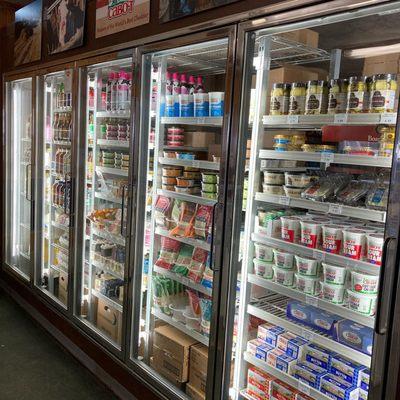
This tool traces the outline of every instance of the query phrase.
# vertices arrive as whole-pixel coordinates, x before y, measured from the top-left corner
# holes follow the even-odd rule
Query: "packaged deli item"
[[[303,188],[307,186],[314,180],[315,180],[314,177],[304,174],[298,174],[290,172],[285,172],[284,178],[284,182],[286,186],[298,188]]]
[[[284,185],[283,187],[285,194],[286,197],[297,198],[301,198],[301,195],[303,191],[303,188],[300,188],[292,187]]]
[[[377,294],[367,294],[351,290],[347,290],[348,304],[349,308],[362,314],[366,315],[371,316],[375,315],[377,302]]]
[[[332,303],[337,304],[343,304],[344,300],[345,290],[345,285],[331,284],[325,282],[321,282],[321,287],[322,297],[326,300]]]
[[[360,388],[359,389],[359,395],[358,400],[368,400],[368,391],[364,390]]]
[[[256,356],[257,348],[258,346],[265,345],[265,342],[264,342],[259,339],[253,339],[249,341],[248,340],[246,351],[253,356]]]
[[[254,243],[255,251],[256,258],[263,261],[268,262],[272,262],[273,260],[273,248],[259,243]]]
[[[270,115],[283,115],[287,114],[289,109],[290,89],[287,84],[281,83],[274,83],[272,87],[270,101]]]
[[[173,200],[168,197],[162,196],[158,196],[158,197],[155,204],[154,211],[154,216],[156,225],[160,227],[168,229],[169,227],[169,222],[171,210],[172,208]]]
[[[293,82],[291,86],[290,94],[289,109],[289,115],[303,115],[305,111],[306,91],[306,84],[301,82]]]
[[[292,366],[292,375],[296,378],[314,388],[319,390],[321,378],[327,374],[327,372],[325,369],[313,364],[306,361],[297,361],[296,365]]]
[[[328,82],[324,81],[313,80],[308,82],[307,85],[306,99],[305,108],[305,115],[322,114],[326,114],[328,105]]]
[[[324,348],[313,343],[310,343],[305,346],[304,350],[304,354],[305,360],[327,370],[329,369],[331,357],[336,354],[330,350]]]
[[[371,93],[370,102],[370,106],[371,112],[375,113],[379,113],[394,112],[397,89],[397,76],[394,74],[377,74],[372,77]]]
[[[176,226],[170,231],[170,235],[174,236],[189,237],[193,236],[193,221],[196,212],[197,206],[195,203],[177,200],[175,200],[173,209],[172,216],[175,220]]]
[[[356,323],[352,321],[344,319],[345,320],[338,321],[335,326],[335,330],[334,334],[335,340],[348,346],[356,349],[366,354],[372,355],[373,333],[373,329]]]
[[[155,263],[156,266],[167,269],[167,270],[171,270],[174,265],[179,254],[181,243],[171,238],[162,236],[161,239],[161,246],[158,258]]]
[[[293,216],[283,216],[279,219],[281,219],[281,227],[282,239],[289,242],[294,243],[298,243],[300,239],[300,231],[301,233],[300,224],[301,220],[299,217]]]
[[[272,383],[276,378],[271,375],[264,372],[252,366],[248,368],[247,377],[247,391],[252,397],[255,393],[262,399],[269,395],[271,388]]]
[[[264,183],[266,184],[279,185],[283,185],[285,182],[285,177],[283,173],[279,172],[268,171],[264,171],[263,173],[264,177]]]
[[[189,270],[187,276],[190,280],[198,284],[201,280],[209,258],[209,254],[207,250],[196,247],[193,252],[189,266]]]
[[[360,200],[365,199],[366,196],[371,187],[371,182],[359,180],[352,180],[341,190],[338,193],[336,197],[338,202],[346,205],[355,206],[359,204]]]
[[[368,90],[367,86],[366,77],[359,77],[353,76],[349,78],[348,92],[346,113],[363,113],[367,107],[366,103]]]
[[[275,265],[273,266],[274,274],[274,281],[284,286],[291,287],[294,285],[294,271],[279,267]]]
[[[258,325],[257,338],[274,347],[276,347],[278,335],[286,331],[283,328],[267,323],[261,325]]]
[[[358,400],[358,395],[359,389],[355,386],[349,383],[334,375],[330,374],[326,374],[321,378],[320,387],[320,391],[325,394],[332,398],[339,400]]]
[[[322,263],[323,271],[323,278],[324,282],[333,285],[345,285],[346,282],[347,270],[346,268],[341,266],[337,266],[325,263]]]
[[[283,382],[279,380],[275,380],[272,382],[271,389],[271,393],[270,398],[272,399],[287,400],[296,400],[297,390]]]
[[[350,258],[358,260],[362,259],[365,253],[366,239],[366,234],[365,230],[357,229],[350,229],[352,228],[343,230],[343,255]]]
[[[285,352],[277,348],[272,349],[274,350],[269,351],[267,356],[266,361],[269,365],[275,368],[277,368],[277,361],[278,357],[284,355],[285,353]]]
[[[297,359],[285,353],[283,354],[278,356],[275,362],[275,365],[271,365],[273,366],[279,370],[280,370],[286,373],[290,374],[294,365],[296,364],[297,360]]]
[[[287,348],[287,344],[289,340],[295,338],[296,336],[296,335],[290,332],[285,332],[281,334],[280,334],[277,339],[277,343],[276,347],[285,352],[286,352]]]
[[[282,185],[277,185],[265,184],[264,182],[263,187],[263,193],[269,194],[272,195],[284,195],[284,190]]]
[[[339,224],[330,224],[322,226],[322,249],[328,253],[339,254],[341,251],[343,239],[343,226]]]
[[[359,373],[366,368],[365,366],[349,360],[337,354],[333,356],[332,355],[329,371],[332,374],[339,377],[344,380],[356,386],[358,382],[359,378]]]
[[[319,245],[321,237],[322,223],[317,222],[312,220],[303,220],[299,222],[301,227],[300,238],[300,243],[305,246],[311,248],[317,248]]]
[[[294,255],[278,249],[273,249],[274,258],[275,262],[276,265],[281,268],[284,269],[292,270],[294,265]]]
[[[366,207],[379,210],[386,211],[387,207],[389,191],[389,181],[381,179],[377,181],[372,187],[367,195],[366,203]]]
[[[329,335],[333,335],[335,325],[337,321],[341,320],[341,317],[319,309],[315,307],[312,307],[311,323],[310,325],[314,328]]]
[[[178,256],[171,270],[179,275],[185,276],[188,274],[189,268],[191,262],[193,251],[193,246],[186,244],[182,243],[179,251]]]
[[[211,234],[212,219],[213,211],[213,206],[199,205],[196,211],[193,224],[193,231],[195,239],[200,239],[206,241],[208,240]]]
[[[288,355],[297,359],[301,357],[303,353],[303,349],[308,342],[301,337],[290,332],[286,332],[279,335],[277,341],[277,347],[282,350]]]
[[[330,86],[328,98],[328,111],[327,109],[328,114],[338,114],[346,112],[347,102],[348,80],[344,79],[330,79]]]

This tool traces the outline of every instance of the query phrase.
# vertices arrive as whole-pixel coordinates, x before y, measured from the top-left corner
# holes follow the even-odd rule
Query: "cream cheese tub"
[[[285,177],[284,182],[285,180],[285,185],[299,188],[303,188],[310,184],[312,177],[305,174],[297,174],[289,172],[285,172]]]
[[[268,262],[272,262],[273,260],[273,250],[271,247],[258,243],[254,243],[255,251],[256,258],[263,261]]]
[[[343,234],[342,229],[344,228],[340,225],[332,224],[322,226],[322,249],[329,253],[336,254],[340,254],[341,250],[343,238]]]
[[[379,285],[379,275],[372,275],[354,271],[351,271],[351,290],[362,293],[367,294],[377,294]]]
[[[296,265],[298,274],[311,277],[317,277],[319,272],[319,262],[316,260],[303,257],[296,255],[295,254]]]
[[[287,197],[296,198],[301,198],[301,193],[302,193],[304,189],[302,188],[298,188],[284,185],[283,187],[285,194]]]
[[[367,235],[367,243],[366,258],[369,263],[381,266],[382,262],[382,255],[384,240],[384,233],[373,233]]]
[[[275,263],[278,267],[289,270],[293,270],[294,259],[294,255],[277,249],[273,250],[274,255]]]
[[[294,272],[295,271],[282,268],[279,267],[275,265],[273,268],[274,272],[274,281],[284,286],[292,287],[294,283]]]
[[[281,218],[280,216],[281,222],[281,235],[282,239],[288,242],[295,243],[299,243],[300,237],[300,218],[295,216],[282,216]]]
[[[283,173],[268,171],[264,171],[263,176],[264,174],[264,183],[266,184],[279,185],[283,185],[285,181],[285,178]]]
[[[298,290],[303,293],[310,295],[315,295],[319,293],[319,278],[311,277],[298,274],[295,274],[296,278],[296,282],[297,290]]]
[[[364,230],[352,228],[343,230],[343,255],[350,258],[358,260],[362,259],[362,258],[365,253],[366,238],[366,234]]]
[[[372,316],[375,315],[376,309],[377,299],[377,295],[372,295],[355,292],[351,290],[347,290],[348,304],[350,309],[352,310],[368,316]]]
[[[301,228],[300,242],[305,246],[311,248],[317,248],[320,242],[321,234],[321,229],[322,223],[312,220],[304,220],[300,222]]]
[[[321,282],[321,286],[322,294],[323,298],[328,301],[335,304],[343,304],[344,297],[345,291],[345,286],[343,285],[333,285],[325,282]]]
[[[274,267],[273,263],[271,263],[256,259],[253,259],[254,267],[255,274],[264,278],[268,279],[272,279],[274,274],[273,265]]]
[[[277,185],[265,184],[264,182],[263,187],[263,192],[270,195],[284,195],[283,185]]]
[[[347,274],[347,270],[345,267],[337,266],[325,263],[322,263],[323,271],[323,278],[325,283],[327,283],[331,285],[345,285],[346,281]]]

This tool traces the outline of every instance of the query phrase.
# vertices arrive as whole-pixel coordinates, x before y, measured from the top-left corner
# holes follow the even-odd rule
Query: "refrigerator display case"
[[[79,238],[82,237],[77,247],[79,254],[78,263],[80,267],[77,291],[79,292],[78,315],[95,331],[117,346],[121,346],[126,249],[129,242],[126,238],[126,226],[128,201],[128,178],[130,163],[130,132],[132,65],[132,58],[119,60],[87,67],[81,77],[86,80],[85,94],[82,106],[86,110],[84,140],[81,146],[80,175],[80,209],[78,213]]]
[[[132,358],[160,378],[173,397],[184,398],[184,391],[190,398],[204,398],[206,392],[212,388],[210,377],[214,354],[209,350],[215,339],[218,298],[219,241],[223,232],[222,215],[228,136],[227,125],[224,116],[229,114],[232,66],[228,62],[233,46],[227,29],[227,36],[211,41],[199,42],[199,38],[174,48],[163,45],[141,49],[137,58],[142,60],[140,107],[140,130],[134,147],[141,152],[134,165],[134,179],[137,183],[135,222],[135,256],[132,261],[136,267],[133,286]],[[170,46],[178,46],[176,40]]]
[[[5,253],[6,263],[25,279],[30,280],[33,262],[32,235],[33,231],[31,210],[33,201],[32,192],[32,155],[34,139],[33,140],[32,117],[32,78],[6,83],[6,124],[7,128],[5,146],[5,160],[7,168],[7,173],[5,189],[6,244]]]
[[[73,69],[51,73],[44,76],[38,80],[43,97],[43,106],[40,110],[42,123],[40,124],[43,131],[38,133],[37,144],[37,183],[36,192],[37,206],[36,247],[38,254],[37,259],[39,263],[38,280],[37,284],[43,291],[64,308],[67,308],[70,270],[71,249],[70,242],[72,227],[72,212],[73,168],[75,135],[73,131]]]
[[[254,30],[254,25],[247,24],[238,36],[245,44],[245,67],[240,132],[238,152],[231,267],[241,288],[237,307],[236,298],[230,299],[231,327],[233,333],[230,339],[232,374],[226,366],[225,398],[254,400],[267,398],[308,399],[365,399],[396,398],[395,389],[385,393],[385,383],[398,369],[387,370],[390,351],[388,339],[394,326],[390,312],[394,296],[399,223],[397,146],[398,140],[397,116],[398,112],[399,34],[393,30],[380,27],[395,27],[399,14],[392,4],[378,8],[354,12],[291,25]]]

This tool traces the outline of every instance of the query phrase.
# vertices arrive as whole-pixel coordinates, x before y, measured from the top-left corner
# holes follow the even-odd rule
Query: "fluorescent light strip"
[[[346,58],[351,58],[355,59],[368,57],[375,56],[390,54],[400,53],[400,43],[384,46],[380,46],[348,50],[343,53]]]

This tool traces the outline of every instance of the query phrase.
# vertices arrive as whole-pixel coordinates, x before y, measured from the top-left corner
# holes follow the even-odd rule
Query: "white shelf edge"
[[[122,236],[113,234],[105,230],[102,230],[95,227],[92,227],[93,231],[92,234],[98,236],[111,242],[114,242],[119,245],[124,246],[125,246],[125,238]]]
[[[187,167],[188,166],[197,168],[210,170],[219,171],[220,167],[220,163],[210,161],[200,160],[184,160],[173,158],[159,157],[159,163],[164,165],[179,166]]]
[[[96,118],[115,118],[128,119],[130,118],[130,114],[131,113],[127,112],[120,113],[118,112],[99,111],[96,114]]]
[[[374,318],[360,314],[347,308],[342,305],[335,304],[321,298],[315,296],[307,295],[293,288],[284,286],[272,281],[253,274],[248,274],[248,282],[275,292],[285,296],[319,308],[351,320],[358,323],[371,328],[374,328]]]
[[[91,263],[95,268],[104,270],[104,271],[113,276],[119,279],[124,280],[124,276],[102,265],[98,262],[94,260],[91,260]]]
[[[123,306],[114,300],[102,294],[96,290],[94,289],[92,289],[91,294],[99,298],[106,302],[114,308],[120,312],[123,312]]]
[[[101,192],[95,191],[95,197],[99,199],[111,202],[118,204],[122,204],[122,200],[118,198],[114,197],[109,197]]]
[[[179,242],[187,244],[196,247],[201,248],[205,250],[210,251],[210,244],[204,241],[196,239],[170,235],[168,231],[159,227],[157,227],[155,231],[155,234],[173,239]]]
[[[112,140],[102,139],[98,139],[97,141],[97,145],[102,147],[115,148],[122,148],[129,149],[129,141]]]
[[[221,127],[223,122],[223,117],[162,117],[161,119],[161,123],[164,124],[180,124],[193,125],[212,126],[216,126]]]
[[[116,168],[99,166],[96,166],[96,172],[100,172],[102,173],[116,175],[121,176],[128,177],[128,170],[124,170]]]
[[[211,206],[217,203],[217,200],[205,198],[200,196],[192,195],[183,193],[179,193],[172,191],[167,190],[157,189],[157,194],[160,195],[172,198],[174,198],[186,201],[204,205],[209,205]]]

